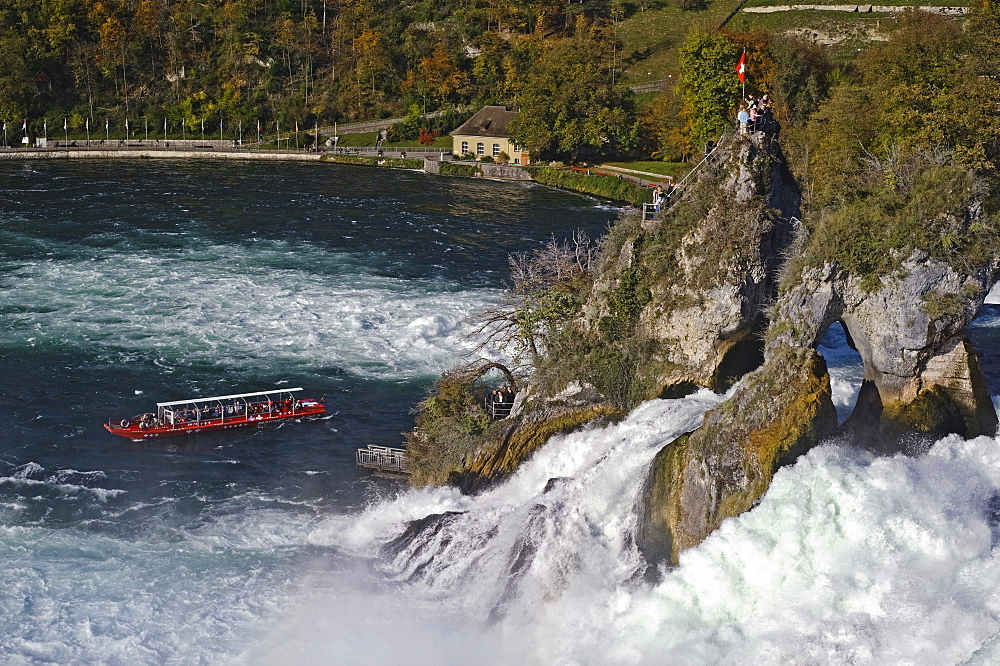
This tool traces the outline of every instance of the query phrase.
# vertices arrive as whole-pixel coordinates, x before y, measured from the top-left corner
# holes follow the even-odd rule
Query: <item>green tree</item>
[[[690,33],[680,51],[680,61],[681,73],[678,91],[683,101],[682,113],[685,120],[685,133],[691,151],[699,153],[708,141],[716,141],[725,130],[731,126],[730,113],[740,99],[741,89],[735,70],[740,51],[738,46],[725,35],[720,32],[697,30]]]
[[[610,71],[605,68],[606,60],[597,42],[564,38],[547,47],[518,87],[516,102],[519,112],[509,129],[518,141],[540,157],[567,153],[575,160],[581,150],[589,149],[601,154],[631,149],[638,143],[639,124],[636,118],[633,96],[627,87],[612,84]]]

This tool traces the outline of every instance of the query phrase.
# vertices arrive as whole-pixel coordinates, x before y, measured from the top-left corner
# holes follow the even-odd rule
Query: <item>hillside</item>
[[[750,510],[766,491],[775,472],[829,436],[840,435],[876,453],[900,453],[954,432],[968,438],[996,433],[997,419],[977,357],[964,332],[1000,275],[998,231],[1000,144],[998,57],[1000,8],[980,6],[963,23],[924,12],[904,14],[885,42],[876,44],[820,96],[798,103],[806,79],[788,74],[803,65],[777,40],[760,42],[758,60],[784,102],[799,109],[792,133],[769,126],[744,134],[734,132],[726,115],[738,93],[727,76],[714,98],[701,97],[701,126],[723,137],[656,216],[626,211],[594,249],[579,238],[512,259],[513,285],[506,300],[483,315],[489,343],[508,350],[517,392],[509,418],[493,419],[483,410],[482,362],[448,372],[422,404],[408,441],[415,485],[451,483],[473,492],[511,474],[553,435],[621,418],[645,399],[682,397],[704,387],[721,394],[736,387],[697,429],[666,444],[651,466],[643,489],[640,547],[650,562],[677,561],[681,551],[696,545],[728,518]],[[828,328],[840,324],[864,365],[864,380],[852,415],[838,425],[826,363],[817,347]],[[738,46],[727,36],[704,32],[682,67],[683,83],[696,74],[708,85],[718,62],[730,61]]]

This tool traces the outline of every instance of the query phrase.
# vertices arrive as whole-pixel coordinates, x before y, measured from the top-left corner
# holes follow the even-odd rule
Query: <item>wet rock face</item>
[[[788,464],[835,430],[837,421],[825,361],[814,349],[785,347],[774,351],[763,367],[748,376],[730,400],[708,414],[700,428],[665,447],[654,460],[644,489],[637,542],[647,561],[653,563],[665,560],[677,563],[680,552],[701,542],[727,518],[735,516],[751,508],[767,489],[775,472],[781,465]]]
[[[992,268],[987,267],[975,274],[963,275],[915,250],[894,275],[882,278],[877,290],[866,291],[859,280],[828,265],[820,269],[804,269],[801,282],[778,298],[770,336],[770,346],[798,345],[814,347],[834,321],[842,321],[864,363],[865,376],[858,407],[844,428],[879,449],[889,450],[910,434],[938,435],[953,431],[968,437],[996,432],[997,418],[975,355],[962,332],[978,312],[991,284]]]

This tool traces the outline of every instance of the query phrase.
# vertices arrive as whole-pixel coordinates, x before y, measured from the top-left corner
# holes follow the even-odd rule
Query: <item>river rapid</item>
[[[368,444],[397,445],[431,379],[469,351],[467,315],[499,297],[509,252],[529,250],[581,227],[596,236],[618,212],[602,203],[545,188],[335,165],[103,161],[0,163],[0,660],[4,663],[253,663],[567,664],[994,663],[1000,659],[1000,500],[1000,441],[946,437],[920,456],[876,458],[844,441],[827,442],[779,473],[761,504],[682,556],[681,566],[649,577],[634,544],[637,493],[655,452],[723,399],[705,390],[683,399],[646,402],[621,423],[553,439],[506,482],[472,498],[447,488],[414,490],[356,469],[353,450]],[[137,443],[109,435],[100,423],[149,410],[154,402],[301,385],[331,409],[322,420]],[[859,361],[834,325],[820,348],[830,363],[840,417],[848,415],[861,379]],[[1000,305],[990,304],[971,329],[994,395],[1000,394]]]

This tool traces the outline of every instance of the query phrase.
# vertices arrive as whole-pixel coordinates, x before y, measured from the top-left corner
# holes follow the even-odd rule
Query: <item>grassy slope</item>
[[[897,6],[901,7],[922,6],[967,7],[971,6],[971,0],[879,0],[864,3],[848,0],[748,0],[746,7],[775,6],[800,4],[821,5],[875,4],[881,6]]]
[[[700,11],[685,11],[676,6],[672,6],[638,12],[618,25],[617,34],[623,43],[625,56],[631,62],[623,74],[623,80],[631,85],[678,76],[678,50],[691,27],[716,28],[738,4],[740,0],[709,0],[707,9]]]
[[[707,9],[700,11],[684,11],[675,6],[638,12],[620,24],[617,33],[624,45],[624,54],[629,63],[621,76],[626,83],[635,84],[676,77],[678,73],[678,50],[689,30],[695,27],[713,29],[719,26],[728,14],[739,5],[738,0],[709,0]],[[738,13],[727,26],[736,31],[763,30],[783,32],[794,30],[808,39],[828,37],[837,43],[828,45],[834,58],[840,60],[853,58],[859,50],[879,39],[896,20],[890,15],[805,10],[765,14]],[[970,6],[972,0],[879,0],[875,4],[901,6]],[[845,0],[748,0],[746,7],[800,4],[851,4]]]
[[[633,162],[606,162],[606,166],[611,166],[667,176],[678,177],[678,171],[685,171],[691,168],[689,164],[677,162],[649,161],[637,161]]]

